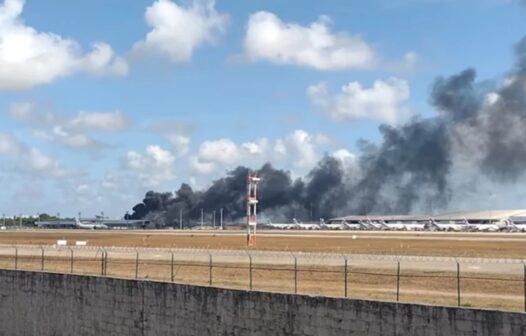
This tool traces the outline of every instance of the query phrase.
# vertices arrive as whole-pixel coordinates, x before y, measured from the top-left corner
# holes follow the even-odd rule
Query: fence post
[[[135,278],[138,279],[139,265],[139,252],[140,251],[136,250],[136,256],[135,273]]]
[[[14,262],[15,266],[14,267],[16,271],[18,268],[18,249],[19,248],[15,247],[15,257]]]
[[[103,265],[104,276],[108,275],[107,274],[107,269],[108,257],[108,253],[106,249],[104,248],[103,247],[104,259],[104,267]]]
[[[253,288],[253,282],[252,265],[252,257],[250,253],[248,252],[247,252],[249,259],[249,289],[252,290]]]
[[[209,252],[208,251],[209,257],[209,286],[212,286],[212,276],[213,278],[212,271],[212,254]]]
[[[298,275],[297,262],[297,258],[294,254],[293,256],[294,258],[294,293],[297,294],[298,290]]]
[[[523,280],[523,284],[524,304],[524,310],[526,313],[526,264],[523,264],[523,273],[524,271]]]
[[[348,296],[348,261],[347,257],[344,257],[344,294],[345,298],[349,297]]]
[[[456,262],[457,268],[457,305],[459,306],[461,305],[460,292],[461,294],[460,285],[460,265],[458,261]]]
[[[172,250],[171,255],[171,282],[174,282],[174,254]]]
[[[398,259],[397,264],[397,288],[396,297],[396,301],[399,302],[400,290],[400,262]]]
[[[103,248],[101,248],[102,253],[101,270],[101,275],[104,276],[105,276],[107,272],[106,273],[107,261],[107,253],[105,249]]]
[[[105,255],[104,250],[99,248],[100,249],[96,252],[98,253],[99,250],[101,252],[101,276],[105,275],[104,274],[104,261]]]
[[[74,261],[74,252],[72,248],[68,247],[68,248],[70,251],[70,273],[73,273],[74,263],[73,265]]]
[[[41,257],[41,271],[44,271],[44,249],[42,246],[40,247],[42,252]]]

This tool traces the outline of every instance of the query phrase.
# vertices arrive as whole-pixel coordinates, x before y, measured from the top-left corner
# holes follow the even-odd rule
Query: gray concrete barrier
[[[411,335],[526,335],[526,314],[462,308],[393,303],[233,290],[145,281],[23,271],[0,270],[0,335],[173,335]]]

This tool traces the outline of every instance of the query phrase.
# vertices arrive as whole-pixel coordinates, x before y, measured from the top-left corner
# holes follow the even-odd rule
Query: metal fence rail
[[[464,258],[405,256],[276,252],[270,251],[133,248],[14,245],[0,245],[0,268],[9,269],[55,272],[141,279],[230,288],[369,299],[494,308],[503,310],[526,311],[526,267],[524,261],[519,259]]]

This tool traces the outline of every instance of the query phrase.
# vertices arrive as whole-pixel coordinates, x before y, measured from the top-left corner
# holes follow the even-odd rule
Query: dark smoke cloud
[[[154,222],[159,226],[179,225],[180,210],[183,214],[183,225],[196,224],[200,221],[202,208],[206,212],[205,217],[207,224],[211,222],[212,211],[216,211],[216,223],[218,223],[220,209],[223,208],[224,219],[228,222],[240,222],[245,214],[246,179],[249,169],[245,167],[238,167],[224,177],[213,182],[211,186],[205,191],[193,191],[191,187],[183,183],[176,193],[159,193],[152,191],[146,193],[144,200],[133,208],[133,213],[125,217],[129,219],[148,219]],[[293,180],[287,171],[275,169],[268,162],[257,171],[262,183],[258,184],[259,204],[265,214],[273,219],[289,219],[296,217],[308,220],[312,210],[312,215],[322,216],[329,216],[333,214],[338,204],[333,204],[333,195],[337,196],[341,187],[343,172],[339,162],[334,158],[327,156],[319,162],[318,166],[309,174],[309,181],[305,183],[302,179]]]
[[[432,118],[415,118],[398,127],[383,125],[379,127],[383,139],[379,145],[361,140],[360,145],[362,155],[349,165],[326,155],[305,178],[293,180],[289,173],[266,164],[257,171],[262,179],[260,186],[260,208],[267,219],[289,221],[294,217],[303,220],[326,218],[346,214],[399,213],[425,212],[448,208],[450,200],[462,194],[467,185],[474,190],[485,180],[504,189],[524,177],[526,165],[526,37],[516,45],[516,62],[501,86],[477,81],[475,69],[468,69],[449,77],[439,77],[431,88],[430,103],[439,112]],[[244,200],[248,167],[238,167],[203,191],[195,191],[184,183],[175,194],[148,192],[142,202],[134,207],[130,218],[148,218],[161,225],[178,224],[179,210],[183,211],[186,222],[196,222],[200,217],[201,207],[207,211],[224,209],[226,221],[241,221],[245,213]],[[471,181],[459,188],[458,179]]]

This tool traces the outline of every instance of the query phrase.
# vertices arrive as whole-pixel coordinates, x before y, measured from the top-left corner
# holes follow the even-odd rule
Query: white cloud
[[[228,139],[225,138],[217,140],[211,141],[206,141],[201,144],[196,155],[191,158],[190,163],[194,169],[203,174],[207,174],[216,171],[220,168],[228,168],[239,165],[250,165],[258,163],[265,159],[267,152],[267,139],[263,138],[255,142],[247,142],[239,145]]]
[[[295,130],[284,138],[276,140],[274,149],[278,155],[282,157],[281,159],[289,158],[293,160],[292,165],[298,168],[306,168],[311,167],[318,161],[319,157],[316,148],[318,144],[323,144],[326,140],[326,136],[312,135],[303,130]]]
[[[177,63],[186,62],[190,60],[195,49],[206,43],[213,43],[217,35],[225,30],[228,20],[227,16],[216,11],[215,6],[215,1],[211,0],[194,0],[190,6],[184,7],[177,4],[169,0],[158,0],[145,10],[145,20],[152,29],[146,36],[144,40],[136,43],[133,47],[133,52],[137,54],[148,54],[161,55],[166,57],[173,63]]]
[[[349,151],[346,149],[342,148],[337,150],[332,154],[333,157],[337,159],[343,163],[351,162],[355,160],[356,158],[354,154],[353,154]]]
[[[156,133],[164,133],[168,141],[173,147],[174,153],[177,157],[181,157],[188,154],[190,148],[191,136],[194,131],[194,126],[183,122],[174,121],[170,120],[160,121],[152,122],[149,126],[150,129]]]
[[[175,152],[178,156],[183,156],[187,154],[189,150],[190,140],[191,139],[187,136],[172,133],[167,135],[168,140],[173,147]]]
[[[33,129],[33,134],[38,137],[53,142],[61,144],[68,147],[89,149],[102,147],[104,145],[85,133],[90,130],[96,130],[108,132],[122,131],[126,129],[130,126],[130,122],[126,116],[120,111],[108,112],[80,112],[73,116],[69,116],[49,111],[39,111],[34,104],[26,102],[12,104],[8,109],[7,113],[12,119],[29,124]]]
[[[7,133],[0,132],[0,155],[11,155],[14,159],[9,163],[13,163],[15,167],[15,173],[28,172],[31,174],[49,175],[55,177],[61,177],[66,175],[70,172],[64,169],[57,159],[43,153],[39,150],[35,148],[31,148],[20,142],[14,137]]]
[[[206,141],[202,143],[199,149],[198,154],[199,161],[205,163],[217,163],[224,164],[230,162],[234,162],[239,159],[240,153],[238,147],[234,142],[229,139],[221,139],[213,141]]]
[[[18,154],[24,151],[24,146],[15,139],[14,137],[9,134],[0,132],[0,155],[13,155]]]
[[[250,16],[244,41],[245,56],[252,61],[265,60],[281,64],[291,64],[309,67],[321,70],[356,69],[364,69],[373,67],[376,62],[375,51],[362,38],[345,33],[336,33],[331,31],[330,20],[327,16],[322,16],[316,21],[307,26],[303,26],[295,23],[286,23],[274,14],[266,11],[260,11]]]
[[[271,162],[278,165],[292,167],[300,172],[313,166],[321,157],[320,150],[323,146],[330,144],[330,139],[326,136],[322,134],[311,134],[302,130],[296,130],[282,138],[279,138],[271,142],[266,138],[262,138],[252,142],[248,142],[237,144],[230,139],[225,138],[212,141],[206,141],[201,144],[196,154],[191,156],[189,160],[192,169],[201,174],[211,174],[234,168],[239,165],[250,166],[254,167],[262,164],[266,162]]]
[[[105,43],[97,42],[91,45],[93,50],[80,61],[80,67],[86,71],[101,76],[111,75],[116,76],[122,76],[128,74],[128,63],[123,57],[116,56],[111,46]]]
[[[117,186],[117,182],[116,177],[112,174],[106,174],[104,178],[101,182],[101,186],[106,189],[115,189]]]
[[[352,82],[342,87],[339,95],[331,96],[325,83],[321,83],[308,87],[307,92],[312,104],[326,113],[332,118],[339,121],[352,121],[358,119],[369,119],[392,124],[398,121],[401,116],[405,115],[408,111],[403,104],[409,97],[410,91],[407,81],[395,78],[391,78],[385,81],[379,80],[375,81],[371,88],[363,88],[359,82]]]
[[[125,166],[136,173],[145,186],[152,187],[158,186],[163,182],[169,181],[175,179],[175,158],[169,151],[164,149],[157,145],[150,145],[147,146],[144,154],[133,151],[128,152],[125,159]]]
[[[48,83],[58,78],[80,72],[87,72],[102,75],[123,75],[127,73],[127,64],[121,57],[117,56],[109,45],[102,42],[97,42],[92,45],[93,50],[89,53],[83,55],[80,47],[76,41],[51,33],[38,31],[34,28],[26,25],[21,17],[25,0],[6,0],[0,7],[0,90],[22,90]]]
[[[76,117],[69,121],[68,124],[69,127],[79,129],[84,129],[88,128],[109,131],[118,131],[126,129],[129,127],[129,120],[125,117],[123,113],[119,111],[115,111],[113,112],[79,112]]]
[[[43,153],[37,149],[31,149],[26,156],[26,160],[29,165],[33,171],[48,174],[57,177],[65,176],[67,173],[67,171],[61,167],[59,161]]]

